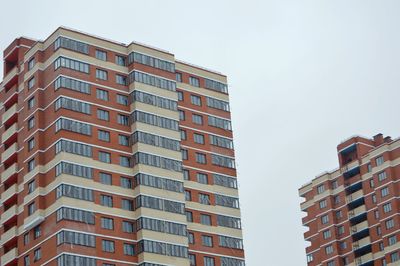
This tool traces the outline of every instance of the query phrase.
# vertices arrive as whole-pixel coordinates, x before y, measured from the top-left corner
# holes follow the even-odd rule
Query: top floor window
[[[107,53],[105,51],[97,50],[96,50],[95,54],[96,58],[104,61],[107,61]]]
[[[198,78],[194,77],[189,77],[189,81],[190,85],[197,87],[200,87],[200,82]]]

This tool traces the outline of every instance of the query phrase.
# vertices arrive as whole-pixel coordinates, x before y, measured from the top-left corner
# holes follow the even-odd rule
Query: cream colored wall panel
[[[196,87],[190,85],[185,83],[179,83],[178,82],[177,87],[185,90],[190,92],[197,93],[210,97],[215,98],[220,100],[229,102],[229,96],[225,94],[217,92],[212,90]]]
[[[226,84],[227,83],[227,79],[224,75],[211,72],[204,69],[201,69],[201,67],[198,68],[177,60],[176,64],[176,68],[179,72],[179,70],[186,72],[192,73],[196,75],[204,77],[218,81]]]
[[[137,234],[138,240],[145,239],[147,239],[155,241],[172,243],[173,244],[187,246],[188,244],[188,238],[185,236],[181,236],[170,234],[163,233],[149,230],[145,230],[143,229],[137,232]]]
[[[176,111],[166,109],[158,107],[153,105],[147,104],[140,102],[134,102],[131,106],[132,110],[136,110],[143,111],[148,113],[155,114],[159,116],[164,117],[175,120],[179,121],[179,113]]]
[[[238,209],[231,208],[219,206],[207,205],[201,204],[197,202],[193,202],[189,201],[190,202],[186,202],[186,207],[190,209],[194,209],[206,212],[218,213],[219,214],[229,216],[240,217],[240,210]]]
[[[177,92],[164,89],[153,86],[146,84],[138,82],[134,82],[129,85],[129,89],[130,93],[136,90],[144,92],[162,97],[177,101],[178,99],[178,97]]]
[[[139,262],[147,261],[145,262],[150,262],[162,265],[166,265],[183,266],[190,266],[189,261],[187,258],[183,258],[168,256],[161,255],[159,254],[149,253],[145,252],[145,253],[138,254]]]
[[[180,180],[178,181],[183,181],[183,176],[182,172],[177,172],[155,167],[141,164],[137,165],[133,168],[135,173],[140,173],[138,172],[151,174],[153,175],[163,177],[167,177],[171,179]]]
[[[226,195],[233,197],[238,197],[238,190],[221,186],[213,185],[209,185],[196,182],[188,180],[185,180],[184,183],[185,187],[186,187],[198,190],[210,192],[219,194]],[[210,180],[211,174],[210,176],[209,174],[209,182]]]
[[[235,229],[226,227],[216,226],[209,226],[197,223],[192,223],[188,222],[187,224],[188,226],[188,230],[198,231],[213,234],[223,235],[230,236],[238,238],[243,238],[241,229]]]
[[[142,143],[137,143],[132,147],[133,153],[140,152],[149,153],[161,156],[162,157],[173,159],[178,161],[182,161],[182,155],[180,151],[176,151],[146,144]]]
[[[135,52],[136,52],[148,55],[164,60],[172,62],[176,61],[175,60],[174,55],[168,52],[158,49],[150,47],[146,47],[146,45],[142,45],[134,42],[128,45],[128,53]]]
[[[179,131],[176,131],[168,129],[162,128],[155,126],[154,126],[140,122],[136,122],[131,125],[132,132],[138,131],[142,131],[147,132],[153,134],[160,135],[164,137],[180,140],[180,135]]]

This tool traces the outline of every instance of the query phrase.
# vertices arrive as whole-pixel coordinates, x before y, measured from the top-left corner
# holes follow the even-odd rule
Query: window
[[[30,266],[30,260],[29,255],[26,255],[24,258],[24,266]]]
[[[111,185],[112,183],[112,176],[113,175],[109,174],[106,173],[101,172],[99,173],[100,181],[102,184]]]
[[[186,140],[187,138],[186,131],[181,129],[180,128],[180,132],[181,140]]]
[[[80,222],[87,224],[95,224],[94,215],[94,213],[86,211],[69,208],[63,207],[57,210],[57,222],[63,220],[68,220]]]
[[[35,58],[31,58],[28,63],[28,70],[31,70],[34,66],[36,63]]]
[[[394,235],[389,237],[388,238],[388,245],[390,246],[395,244],[396,242],[397,244],[397,240],[396,235]]]
[[[56,50],[61,47],[62,48],[64,48],[82,53],[87,54],[89,53],[89,45],[85,43],[77,41],[64,37],[58,37],[54,43],[54,50]]]
[[[196,162],[202,164],[206,164],[206,155],[202,153],[197,153],[197,152],[195,153],[196,157]]]
[[[102,80],[107,80],[108,78],[108,72],[104,70],[98,69],[96,69],[96,78]]]
[[[118,137],[119,143],[120,145],[125,146],[129,146],[129,137],[124,135],[119,135]]]
[[[204,135],[195,133],[193,134],[194,142],[200,144],[204,144],[205,140],[204,142]]]
[[[29,110],[33,108],[35,104],[35,97],[31,97],[28,101],[28,108]]]
[[[176,83],[177,82],[147,74],[140,72],[134,71],[129,74],[129,83],[138,82],[164,89],[171,91],[176,91]]]
[[[190,266],[196,266],[196,256],[193,254],[189,254],[189,258]]]
[[[241,220],[238,218],[227,216],[221,215],[217,215],[217,225],[220,226],[231,228],[241,229]]]
[[[92,168],[86,167],[79,165],[74,164],[65,162],[62,162],[56,165],[56,176],[58,176],[62,174],[67,174],[80,177],[92,179],[93,177],[93,173]]]
[[[224,247],[226,247],[234,249],[243,249],[243,243],[242,239],[230,237],[224,236],[219,236],[219,246]]]
[[[221,206],[233,208],[239,208],[239,202],[238,198],[227,196],[223,195],[215,194],[215,204]]]
[[[32,89],[35,85],[35,77],[32,77],[28,82],[28,89]]]
[[[191,103],[194,105],[201,106],[201,97],[195,95],[191,95]]]
[[[104,110],[98,109],[97,112],[97,118],[101,120],[109,121],[109,112]]]
[[[332,189],[336,189],[338,186],[338,182],[339,181],[335,180],[331,182]]]
[[[386,188],[381,189],[381,196],[384,197],[388,195],[389,195],[389,191],[388,187],[384,187]]]
[[[55,70],[56,70],[61,67],[70,69],[88,74],[89,72],[89,64],[81,62],[76,60],[70,59],[63,57],[58,57],[54,62]]]
[[[225,111],[229,111],[230,110],[229,103],[225,101],[224,101],[209,97],[207,97],[207,106],[212,108],[221,110]]]
[[[135,255],[134,250],[134,246],[135,245],[131,244],[124,243],[124,247],[123,245],[124,251],[124,255],[133,256]]]
[[[322,209],[326,207],[327,207],[327,200],[326,199],[321,201],[320,200],[319,205],[320,209]]]
[[[55,90],[57,90],[62,87],[68,89],[82,93],[89,94],[90,94],[91,86],[89,83],[83,82],[69,78],[64,77],[60,77],[56,79],[54,86]]]
[[[189,244],[194,244],[195,242],[194,238],[194,234],[192,233],[188,233],[188,240]]]
[[[394,227],[394,220],[392,219],[390,219],[385,222],[386,228],[386,229],[390,229]]]
[[[28,130],[32,129],[35,125],[35,117],[31,117],[28,121]]]
[[[29,182],[28,185],[28,194],[32,193],[36,188],[36,183],[34,179],[33,181]]]
[[[179,120],[184,121],[185,119],[185,112],[181,110],[178,110],[179,116]]]
[[[132,189],[133,187],[132,183],[132,179],[130,178],[125,177],[121,177],[120,179],[120,183],[121,187],[129,189]]]
[[[181,82],[182,82],[182,73],[176,72],[176,81]]]
[[[117,103],[121,104],[122,105],[127,106],[129,104],[129,100],[128,96],[117,94]]]
[[[201,224],[211,226],[211,217],[210,215],[202,214],[200,216],[200,222]]]
[[[377,202],[376,195],[374,194],[370,197],[372,198],[372,202],[375,203]]]
[[[327,261],[327,266],[335,266],[335,261],[329,261],[328,263]]]
[[[122,75],[116,74],[116,83],[121,85],[125,85],[126,87],[127,83],[127,77]]]
[[[62,108],[74,111],[79,112],[86,114],[91,114],[91,105],[87,103],[68,98],[63,97],[59,97],[55,102],[55,109],[56,111]]]
[[[202,125],[203,123],[203,119],[201,115],[193,114],[192,115],[192,122],[196,124]]]
[[[128,59],[129,64],[134,63],[138,63],[150,66],[156,68],[175,73],[175,64],[172,62],[164,60],[147,55],[136,52],[133,52],[129,54]]]
[[[390,202],[383,205],[383,207],[384,213],[390,212],[392,210],[392,206]]]
[[[381,233],[381,226],[377,226],[376,230],[377,232],[378,237],[380,234],[381,236],[382,231]]]
[[[184,180],[190,180],[190,175],[189,170],[183,169],[183,176]]]
[[[337,195],[335,196],[334,197],[334,204],[339,204],[340,202],[340,197],[341,196]]]
[[[380,156],[376,158],[375,161],[377,166],[382,165],[384,163],[384,159],[383,156]]]
[[[212,164],[224,167],[231,168],[235,168],[235,162],[232,158],[219,155],[215,154],[211,154]]]
[[[129,117],[125,115],[118,114],[117,116],[117,120],[118,124],[125,125],[125,126],[129,125]]]
[[[189,78],[189,84],[196,87],[200,87],[200,83],[199,79],[191,76]]]
[[[110,132],[102,130],[98,130],[98,139],[104,141],[109,142],[110,140]]]
[[[108,252],[113,253],[115,252],[115,245],[114,241],[104,240],[102,240],[102,249],[104,252]]]
[[[375,219],[379,219],[379,212],[380,211],[376,210],[374,212]]]
[[[88,125],[88,124],[75,121],[63,118],[61,118],[57,120],[55,126],[55,131],[57,132],[61,130],[65,130],[82,134],[87,135],[91,135],[91,125]]]
[[[34,231],[33,235],[34,233],[34,239],[36,239],[40,237],[41,235],[41,230],[40,226],[36,226],[33,230]]]
[[[126,167],[130,167],[131,164],[130,159],[129,157],[123,156],[118,157],[120,158],[120,165]]]
[[[143,230],[141,229],[156,231],[165,233],[170,234],[185,236],[187,236],[187,230],[186,225],[160,220],[144,217],[140,217],[136,222],[138,231]]]
[[[57,265],[60,266],[75,266],[79,265],[92,266],[96,266],[97,264],[96,259],[89,257],[84,257],[66,254],[63,254],[58,257],[57,258]]]
[[[323,231],[323,238],[326,239],[330,238],[331,236],[331,231],[330,230],[327,230]]]
[[[98,153],[98,157],[99,161],[107,163],[111,163],[111,154],[107,152],[99,151]]]
[[[228,92],[227,85],[223,83],[216,81],[208,79],[205,79],[205,86],[208,90],[209,89],[221,92],[226,93]]]
[[[213,174],[214,184],[215,185],[223,186],[225,187],[237,189],[237,182],[236,178],[231,177],[218,174]]]
[[[203,258],[204,266],[215,266],[214,259],[215,258],[210,257],[206,257],[206,256]]]
[[[138,244],[138,253],[146,252],[160,254],[176,257],[188,258],[188,248],[183,246],[159,242],[148,240],[140,240]]]
[[[126,66],[126,57],[120,55],[116,55],[115,58],[115,63],[118,65],[122,66]]]
[[[148,113],[147,113],[140,111],[134,111],[131,117],[133,121],[131,122],[140,122],[159,127],[169,129],[176,131],[180,130],[179,129],[178,121],[160,116],[155,115]]]
[[[380,172],[378,175],[378,180],[380,181],[384,181],[382,180],[386,179],[387,175],[386,176],[386,172]]]
[[[149,154],[141,152],[136,152],[132,157],[133,162],[133,166],[137,165],[138,164],[143,164],[156,167],[173,171],[181,172],[182,170],[182,162],[180,161],[175,160],[151,154]]]
[[[333,253],[333,247],[334,246],[330,245],[326,247],[325,248],[325,253],[328,255],[332,253]]]
[[[113,230],[114,228],[114,222],[112,218],[101,217],[101,228],[109,230]]]
[[[201,193],[200,192],[198,196],[199,200],[199,203],[207,205],[210,205],[210,196],[206,194]]]
[[[197,173],[197,182],[204,184],[208,184],[208,176],[205,174],[201,173]]]
[[[370,188],[373,188],[374,186],[374,180],[372,179],[369,180]]]
[[[56,192],[56,197],[57,199],[63,196],[89,201],[94,201],[93,190],[75,186],[64,184],[62,184],[57,187]]]
[[[132,143],[134,144],[138,142],[154,146],[156,146],[172,150],[179,151],[180,149],[180,145],[178,140],[168,138],[159,136],[160,135],[154,135],[149,133],[138,131],[137,131],[132,134]]]
[[[178,101],[183,101],[184,99],[184,95],[182,91],[177,91],[178,97]]]
[[[95,53],[95,57],[98,59],[105,61],[107,61],[107,53],[105,51],[101,51],[96,49]]]
[[[399,260],[400,259],[399,254],[398,252],[395,252],[390,254],[391,262],[395,262]]]
[[[101,195],[100,198],[100,203],[102,206],[113,207],[113,200],[112,196],[105,195]]]
[[[33,203],[29,204],[28,207],[28,215],[32,215],[36,210],[36,205],[34,201]]]
[[[96,95],[97,99],[104,100],[104,101],[108,101],[109,99],[109,95],[108,91],[100,89],[97,89],[96,91]]]
[[[28,172],[32,171],[35,167],[35,159],[31,159],[28,163]]]
[[[28,141],[28,151],[30,151],[34,148],[35,144],[35,140],[36,139],[32,138]]]
[[[202,235],[202,244],[203,246],[212,247],[213,245],[213,241],[211,236],[208,236]]]
[[[123,221],[122,226],[123,233],[124,232],[129,233],[133,233],[135,229],[134,228],[134,223],[126,221]]]
[[[41,248],[37,248],[39,249],[34,250],[34,260],[35,262],[41,259],[42,255]]]
[[[337,228],[338,234],[339,235],[340,235],[344,234],[345,230],[344,226],[342,226],[344,225],[340,226]]]
[[[321,217],[321,223],[324,224],[328,223],[329,221],[329,216],[327,215],[325,215]]]
[[[131,200],[126,199],[122,199],[121,204],[121,208],[125,210],[132,211],[134,210],[133,205],[133,201]]]
[[[341,242],[339,242],[339,246],[341,250],[345,250],[347,247],[347,243],[343,241]]]
[[[181,149],[182,157],[183,160],[188,160],[188,151],[185,149]]]
[[[317,193],[320,194],[324,192],[325,191],[325,187],[323,183],[321,186],[320,184],[317,188]]]
[[[184,191],[185,195],[185,200],[187,201],[191,201],[192,200],[191,193],[191,192],[186,190]]]
[[[92,235],[81,233],[70,231],[63,230],[57,234],[57,245],[66,244],[77,245],[89,247],[95,247],[96,237]]]
[[[208,125],[219,128],[226,130],[232,130],[231,121],[229,120],[216,117],[212,116],[208,116]]]
[[[379,246],[379,250],[382,251],[384,250],[384,243],[383,242],[379,242],[378,244]]]
[[[343,215],[342,216],[342,211],[340,210],[335,212],[336,219],[341,219]]]
[[[186,214],[186,218],[188,222],[193,222],[193,213],[189,211],[186,211],[185,214]]]

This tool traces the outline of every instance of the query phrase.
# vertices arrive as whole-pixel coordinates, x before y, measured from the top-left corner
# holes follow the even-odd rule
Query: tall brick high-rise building
[[[393,140],[389,137],[384,138],[381,133],[370,139],[358,136],[352,137],[338,145],[337,150],[339,161],[339,168],[319,175],[309,183],[299,189],[299,194],[306,199],[301,205],[301,210],[308,214],[303,218],[303,223],[308,229],[304,236],[310,244],[306,249],[308,266],[332,266],[353,265],[371,266],[400,265],[400,207],[399,203],[400,159],[400,139]]]
[[[1,162],[0,215],[1,266],[55,265],[59,266],[162,265],[244,265],[244,256],[226,75],[176,60],[172,53],[133,42],[127,45],[61,27],[42,42],[22,37],[15,40],[4,51],[4,78],[0,87],[1,115]]]

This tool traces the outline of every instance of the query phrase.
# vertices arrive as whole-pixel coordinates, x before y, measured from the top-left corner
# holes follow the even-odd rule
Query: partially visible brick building
[[[244,266],[244,257],[227,80],[225,75],[177,60],[173,54],[162,50],[133,42],[127,45],[61,27],[42,42],[20,37],[4,50],[4,78],[0,87],[1,146],[0,185],[0,254],[1,266],[17,265],[22,266],[44,265],[71,266],[110,266],[215,265]]]
[[[327,266],[356,265],[369,266],[400,265],[400,208],[399,204],[400,158],[400,139],[393,140],[389,137],[384,138],[381,133],[370,139],[358,136],[352,137],[338,145],[337,149],[339,168],[319,175],[310,182],[299,189],[299,193],[305,200],[301,205],[301,210],[308,214],[302,219],[303,224],[308,229],[303,238],[311,244],[306,248],[308,266],[314,266],[320,265]]]

